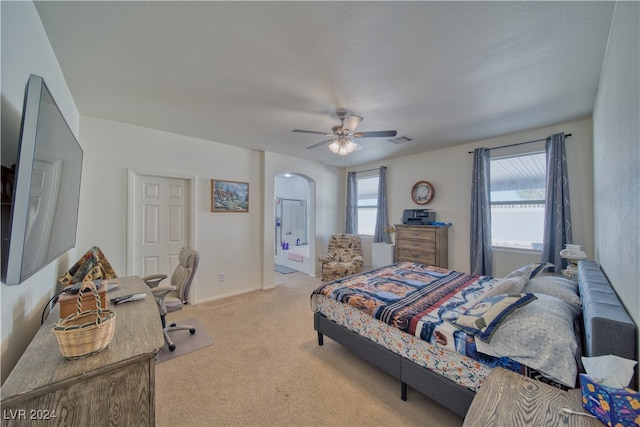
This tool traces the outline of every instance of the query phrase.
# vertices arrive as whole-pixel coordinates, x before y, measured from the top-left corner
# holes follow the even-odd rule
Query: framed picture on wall
[[[249,183],[243,182],[221,180],[211,179],[211,212],[249,212]]]

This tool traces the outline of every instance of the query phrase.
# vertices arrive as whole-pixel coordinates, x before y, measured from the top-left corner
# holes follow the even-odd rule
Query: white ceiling
[[[395,130],[415,141],[398,146],[381,138],[361,139],[363,148],[349,156],[348,165],[356,165],[588,117],[592,111],[614,6],[613,2],[321,2],[68,2],[44,1],[35,4],[81,115],[94,116],[232,145],[314,159],[328,164],[344,165],[347,160],[322,147],[311,150],[305,148],[323,140],[324,136],[292,133],[292,128],[328,132],[338,123],[335,108],[346,108],[365,118],[357,131]]]

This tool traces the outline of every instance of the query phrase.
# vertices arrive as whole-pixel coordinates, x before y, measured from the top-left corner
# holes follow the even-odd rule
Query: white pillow
[[[518,269],[508,274],[505,278],[519,277],[523,277],[527,280],[537,276],[545,270],[554,266],[553,264],[546,262],[540,262],[538,263],[532,263]]]
[[[572,289],[578,295],[578,282],[562,276],[556,275],[541,275],[534,278],[537,282],[546,282],[552,284],[562,284],[568,288]]]
[[[498,278],[496,284],[483,294],[481,298],[487,298],[501,294],[512,293],[519,293],[524,292],[524,288],[530,278],[535,277],[546,269],[546,268],[553,267],[553,264],[547,263],[532,263],[515,270],[500,280]]]
[[[578,306],[578,308],[582,306],[582,302],[577,290],[577,282],[575,282],[565,278],[554,276],[539,276],[529,280],[525,286],[523,292],[543,294],[553,296],[561,299],[571,304]]]
[[[527,282],[526,277],[513,277],[509,278],[505,278],[497,281],[495,285],[482,294],[482,299],[488,298],[494,296],[502,294],[521,293]]]
[[[576,357],[578,346],[574,330],[574,311],[571,306],[561,299],[542,294],[537,294],[537,299],[513,312],[493,333],[490,344],[480,340],[475,340],[478,351],[496,357],[507,357],[524,364],[539,371],[546,376],[572,388],[576,386],[577,366]]]

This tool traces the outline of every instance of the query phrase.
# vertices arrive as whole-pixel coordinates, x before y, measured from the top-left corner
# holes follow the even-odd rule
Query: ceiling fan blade
[[[356,115],[351,114],[353,115],[348,115],[345,119],[342,128],[351,131],[355,130],[358,125],[360,124],[363,119],[363,117]]]
[[[291,131],[293,132],[302,133],[313,134],[317,134],[327,136],[332,136],[335,134],[323,132],[313,131],[305,130],[295,129]]]
[[[379,137],[393,137],[397,135],[397,131],[395,130],[390,130],[386,131],[381,131],[361,132],[357,132],[352,134],[353,137],[358,138]]]
[[[335,138],[331,138],[331,139],[326,140],[312,145],[306,148],[309,149],[313,149],[323,145],[331,142],[335,140]]]

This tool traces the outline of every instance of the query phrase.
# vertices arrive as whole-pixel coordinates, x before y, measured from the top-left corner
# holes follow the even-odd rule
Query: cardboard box
[[[626,426],[636,426],[640,425],[640,393],[634,391],[628,388],[623,389],[608,387],[595,382],[591,377],[585,374],[580,374],[580,381],[582,396],[583,407],[594,415],[602,422],[610,427]]]
[[[60,305],[60,318],[62,319],[72,314],[77,312],[77,301],[79,294],[64,293],[59,296],[58,301]],[[96,299],[92,292],[84,291],[82,298],[82,311],[91,310],[96,310]],[[101,305],[103,309],[108,308],[107,287],[103,280],[98,287],[98,293],[100,297]]]

